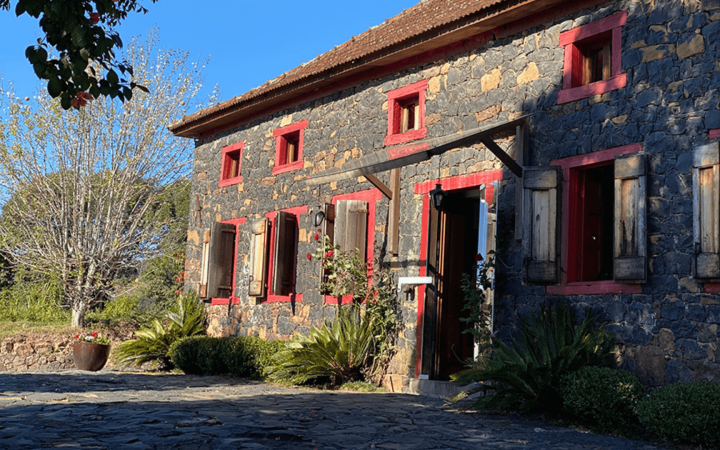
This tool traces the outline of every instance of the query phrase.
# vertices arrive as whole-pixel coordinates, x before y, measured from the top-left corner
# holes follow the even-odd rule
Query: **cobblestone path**
[[[651,449],[656,447],[648,443],[586,433],[536,422],[513,422],[510,418],[471,413],[460,413],[442,409],[442,400],[401,394],[372,394],[288,389],[262,383],[221,377],[198,377],[178,375],[146,375],[110,372],[93,373],[75,371],[0,374],[0,448],[12,450],[60,447],[114,449],[243,449],[472,449],[479,448],[502,449],[600,449]]]

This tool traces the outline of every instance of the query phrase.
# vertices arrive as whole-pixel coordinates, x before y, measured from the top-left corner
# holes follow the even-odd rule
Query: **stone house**
[[[344,249],[359,249],[368,262],[379,259],[390,265],[397,278],[404,326],[386,384],[396,391],[424,379],[446,380],[474,350],[468,334],[462,334],[460,276],[472,270],[477,254],[497,249],[496,284],[491,306],[494,332],[506,340],[517,327],[518,317],[563,297],[580,317],[589,308],[621,342],[618,362],[651,386],[696,379],[720,380],[718,340],[720,275],[720,0],[479,0],[464,2],[427,0],[251,91],[177,121],[169,127],[177,136],[196,139],[186,266],[186,289],[196,289],[207,302],[211,334],[285,339],[335,316],[337,300],[320,293],[320,263],[305,256],[316,251],[315,232],[327,234]],[[438,186],[446,193],[443,208],[437,211],[430,194]]]

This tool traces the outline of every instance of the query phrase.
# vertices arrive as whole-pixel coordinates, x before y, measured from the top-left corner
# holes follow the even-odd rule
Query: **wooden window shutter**
[[[272,289],[272,293],[276,295],[288,295],[293,291],[295,269],[297,234],[297,223],[295,215],[282,211],[277,214],[275,221],[275,230],[273,272]]]
[[[352,255],[358,248],[361,261],[366,261],[367,225],[368,203],[364,201],[352,200],[346,201],[338,201],[335,208],[336,214],[334,244],[339,246],[341,251],[346,252]]]
[[[693,167],[693,217],[695,265],[695,276],[699,278],[713,278],[720,279],[720,161],[720,146],[717,142],[696,148],[694,152]]]
[[[614,281],[624,283],[645,283],[647,278],[647,236],[646,213],[646,158],[644,154],[617,155],[614,160],[615,193],[614,198],[614,218],[615,222],[614,241]]]
[[[265,218],[250,224],[251,231],[251,272],[249,280],[249,284],[248,295],[254,297],[265,297],[267,286],[267,268],[269,219]]]
[[[234,258],[236,229],[235,225],[216,222],[214,225],[210,235],[210,240],[208,256],[207,287],[206,294],[208,298],[228,298],[232,296],[232,285],[234,273]]]
[[[324,204],[324,210],[325,218],[322,225],[323,241],[325,243],[325,235],[329,240],[330,244],[334,245],[336,209],[335,210],[335,205],[329,204]],[[326,269],[321,266],[320,271],[321,283],[326,283],[330,274],[330,270]],[[322,295],[327,295],[330,293],[326,290],[321,290]]]
[[[205,230],[203,236],[202,256],[201,263],[201,279],[199,293],[199,297],[204,299],[208,299],[207,292],[207,288],[209,265],[210,232],[210,230]]]
[[[523,169],[523,242],[523,257],[525,272],[525,279],[526,283],[553,284],[558,282],[559,269],[558,246],[558,201],[560,176],[557,167],[548,168],[527,167]]]

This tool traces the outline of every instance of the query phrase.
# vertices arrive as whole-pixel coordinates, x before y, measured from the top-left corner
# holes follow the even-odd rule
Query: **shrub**
[[[172,345],[169,354],[174,365],[188,374],[203,375],[230,375],[240,377],[262,377],[265,368],[269,365],[272,355],[284,347],[284,341],[266,341],[257,337],[232,337],[218,338],[206,336],[196,336],[182,339]]]
[[[595,432],[615,432],[626,435],[633,435],[638,426],[637,413],[637,403],[644,398],[645,388],[635,375],[623,370],[616,370],[605,367],[593,367],[587,366],[561,377],[560,393],[563,400],[565,412],[588,425]]]
[[[135,332],[135,339],[125,341],[118,345],[114,354],[122,366],[133,365],[138,366],[152,361],[154,366],[160,365],[167,368],[172,367],[169,355],[170,348],[173,343],[185,337],[200,335],[205,333],[204,323],[205,317],[204,305],[198,301],[197,293],[191,291],[188,295],[179,296],[176,304],[163,321],[155,319],[148,328]]]
[[[578,369],[584,365],[603,365],[614,347],[612,339],[604,330],[592,328],[595,318],[588,314],[580,326],[573,326],[570,311],[562,301],[556,308],[541,308],[540,314],[528,321],[521,317],[521,330],[519,338],[510,346],[498,339],[494,340],[491,355],[479,359],[477,365],[452,377],[459,384],[466,384],[473,381],[490,382],[484,386],[484,391],[495,390],[494,394],[483,397],[476,403],[476,407],[526,411],[535,410],[555,410],[562,404],[558,389],[561,376]]]
[[[136,322],[140,323],[145,320],[146,314],[141,307],[140,300],[134,296],[126,295],[122,295],[104,303],[101,308],[88,312],[86,316],[88,320],[97,321],[107,321],[112,323],[123,322],[129,323]]]
[[[638,415],[641,423],[652,433],[679,443],[686,443],[700,445],[706,448],[720,448],[720,386],[707,380],[698,382],[682,383],[660,387],[656,389],[638,405]]]
[[[358,309],[339,309],[338,314],[331,324],[324,324],[320,329],[312,328],[308,336],[301,335],[288,342],[287,346],[273,357],[273,364],[269,369],[269,378],[274,381],[300,384],[328,377],[333,385],[340,385],[345,382],[363,380],[364,376],[363,371],[368,369],[374,341],[370,316],[366,314],[362,318]]]
[[[46,324],[70,323],[70,310],[63,307],[65,297],[61,283],[57,279],[21,270],[15,274],[13,286],[3,288],[0,292],[0,322],[26,322]]]

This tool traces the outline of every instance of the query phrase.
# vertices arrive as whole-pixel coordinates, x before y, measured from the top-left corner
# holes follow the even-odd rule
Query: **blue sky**
[[[204,71],[206,96],[215,84],[219,85],[221,101],[242,94],[338,45],[414,5],[418,0],[366,0],[362,2],[342,2],[325,0],[297,1],[162,0],[154,4],[146,1],[149,12],[145,15],[131,13],[119,30],[125,42],[129,42],[131,35],[142,35],[153,26],[158,26],[161,46],[191,51],[191,59],[196,60],[209,56],[210,62]],[[12,11],[0,11],[0,77],[5,88],[12,81],[17,96],[31,96],[41,85],[24,56],[25,47],[35,43],[40,34],[37,22],[25,15],[18,18]]]

